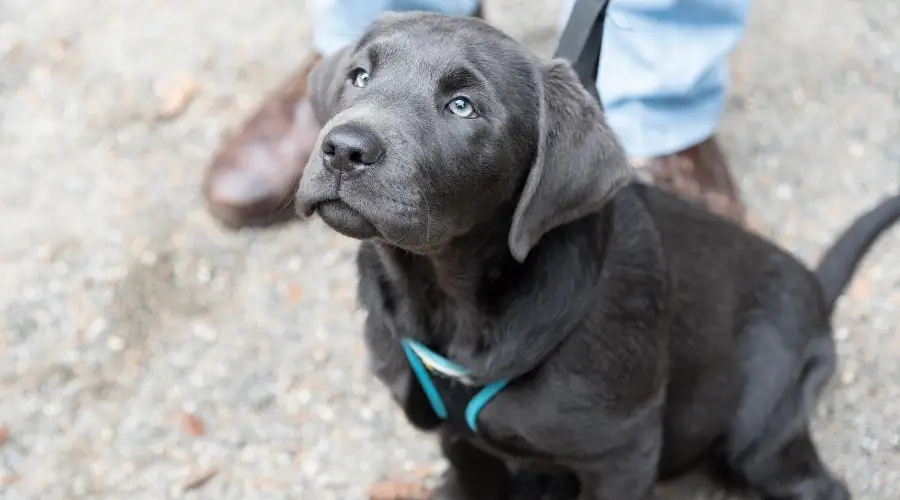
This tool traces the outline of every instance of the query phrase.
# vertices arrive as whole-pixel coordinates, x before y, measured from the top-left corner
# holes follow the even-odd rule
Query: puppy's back
[[[753,312],[761,302],[790,300],[796,302],[793,306],[804,310],[812,316],[825,315],[826,311],[821,299],[821,288],[814,274],[792,254],[774,243],[727,220],[712,214],[694,204],[655,187],[635,184],[632,188],[644,202],[655,221],[660,237],[673,294],[673,305],[676,311],[681,311],[685,321],[692,323],[694,317],[701,318],[707,326],[711,323],[720,330],[735,331],[739,326],[734,324]]]

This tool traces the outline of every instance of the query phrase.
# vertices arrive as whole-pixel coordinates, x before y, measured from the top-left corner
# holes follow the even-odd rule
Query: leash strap
[[[599,68],[599,61],[603,36],[604,26],[609,0],[576,0],[568,21],[561,34],[554,57],[566,59],[570,61],[582,84],[595,99],[600,100],[596,85],[596,79]]]

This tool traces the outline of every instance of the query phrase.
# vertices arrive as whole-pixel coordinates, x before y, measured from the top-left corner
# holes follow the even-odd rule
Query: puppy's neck
[[[589,291],[595,287],[600,277],[609,219],[601,216],[592,216],[557,229],[546,235],[524,263],[516,262],[507,246],[508,228],[500,224],[479,227],[436,252],[420,256],[386,245],[378,245],[380,259],[404,303],[401,321],[408,321],[401,335],[412,335],[468,369],[474,379],[485,383],[502,378],[513,378],[529,371],[542,362],[587,315],[592,295]]]
[[[482,298],[486,284],[503,278],[511,272],[515,272],[515,262],[510,253],[507,244],[508,225],[500,224],[486,224],[477,227],[437,249],[433,249],[426,254],[414,254],[386,245],[379,245],[379,251],[390,273],[397,278],[403,277],[404,281],[411,279],[452,301],[455,307],[461,307],[474,313],[484,305]]]

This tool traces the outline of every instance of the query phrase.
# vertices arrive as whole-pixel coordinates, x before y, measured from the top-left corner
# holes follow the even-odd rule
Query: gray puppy
[[[578,498],[584,500],[641,500],[651,497],[653,484],[710,459],[766,499],[838,500],[850,498],[847,488],[821,463],[809,431],[809,413],[837,363],[829,322],[833,306],[867,248],[900,214],[900,197],[891,198],[855,222],[826,256],[816,273],[771,243],[663,191],[634,182],[622,148],[606,124],[601,111],[565,61],[542,61],[515,41],[478,19],[410,13],[384,15],[355,43],[324,61],[311,77],[311,93],[317,117],[325,126],[297,190],[297,209],[306,216],[316,213],[335,231],[363,241],[358,254],[359,299],[367,314],[364,331],[374,371],[417,428],[438,430],[450,469],[433,499]]]

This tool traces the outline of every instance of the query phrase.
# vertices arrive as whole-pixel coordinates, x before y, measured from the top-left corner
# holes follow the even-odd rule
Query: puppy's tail
[[[833,311],[836,302],[850,281],[860,261],[868,250],[880,235],[900,218],[900,195],[896,195],[883,201],[878,205],[859,217],[845,230],[824,255],[816,270],[817,275],[822,287],[824,299],[829,312]]]

